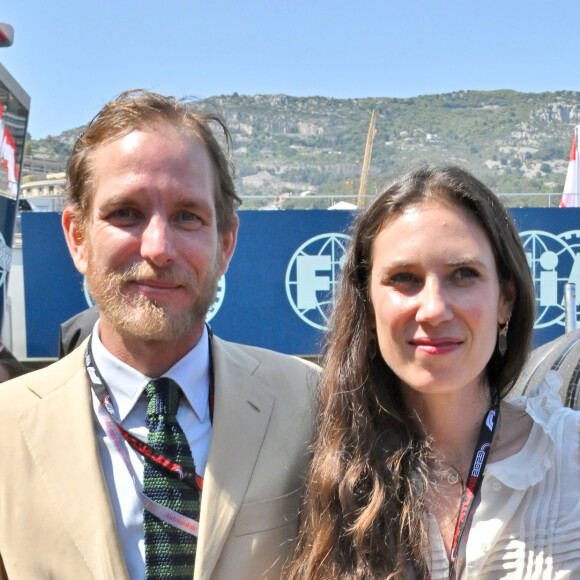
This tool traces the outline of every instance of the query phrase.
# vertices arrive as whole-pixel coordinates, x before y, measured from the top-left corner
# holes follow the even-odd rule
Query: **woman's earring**
[[[507,336],[509,328],[509,322],[512,314],[508,315],[505,323],[503,327],[498,325],[498,348],[500,353],[503,358],[507,350]]]

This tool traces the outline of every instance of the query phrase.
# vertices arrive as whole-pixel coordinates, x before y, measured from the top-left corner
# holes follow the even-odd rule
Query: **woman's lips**
[[[415,338],[410,340],[408,343],[420,352],[428,354],[446,354],[455,351],[463,344],[463,340],[452,337],[443,337],[439,338]]]

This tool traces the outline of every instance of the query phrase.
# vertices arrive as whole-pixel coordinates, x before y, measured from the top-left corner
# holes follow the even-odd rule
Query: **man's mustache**
[[[112,275],[116,278],[118,283],[125,284],[132,282],[142,282],[155,281],[164,282],[187,287],[191,286],[192,281],[179,272],[172,267],[162,268],[156,268],[146,263],[137,263],[123,270],[109,268],[105,273],[107,275]]]

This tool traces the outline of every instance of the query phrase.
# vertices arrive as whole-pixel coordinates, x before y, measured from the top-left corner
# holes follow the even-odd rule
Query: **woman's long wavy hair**
[[[417,206],[428,200],[438,200],[462,208],[485,232],[493,250],[500,283],[513,282],[516,296],[509,327],[507,351],[503,357],[496,348],[487,366],[488,385],[504,398],[519,376],[530,347],[535,308],[534,287],[524,250],[514,223],[496,196],[478,180],[461,168],[427,166],[402,174],[362,212],[355,224],[345,263],[326,348],[321,389],[321,405],[311,467],[309,471],[298,542],[294,557],[287,567],[287,578],[293,580],[365,580],[406,579],[411,570],[417,577],[425,577],[429,564],[428,524],[423,496],[429,485],[429,470],[433,465],[429,439],[404,404],[396,377],[381,357],[373,330],[374,315],[369,293],[374,240],[387,222],[410,206]]]

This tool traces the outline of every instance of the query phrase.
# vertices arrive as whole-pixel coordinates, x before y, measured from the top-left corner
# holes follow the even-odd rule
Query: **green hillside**
[[[313,195],[340,196],[357,192],[371,112],[374,108],[379,112],[367,190],[369,194],[392,174],[419,163],[456,163],[473,172],[497,193],[546,193],[562,191],[574,126],[580,123],[580,92],[565,92],[534,94],[503,90],[494,92],[463,91],[440,95],[424,95],[409,99],[377,98],[361,99],[303,98],[280,95],[241,96],[237,94],[213,97],[197,103],[200,108],[215,111],[224,116],[233,136],[238,191],[245,196],[260,196],[243,202],[245,208],[260,207],[268,202],[280,207],[328,207],[328,200],[314,199]],[[65,157],[80,128],[67,131],[55,139],[30,141],[30,153]],[[542,197],[510,197],[511,205],[544,204]]]

